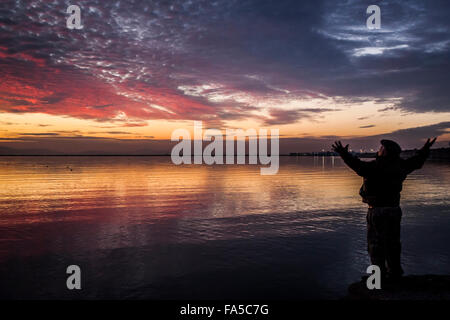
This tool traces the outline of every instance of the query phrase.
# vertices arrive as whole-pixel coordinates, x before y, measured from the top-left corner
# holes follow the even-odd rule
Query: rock
[[[382,281],[381,286],[382,289],[376,290],[377,289],[371,290],[367,289],[366,282],[365,280],[351,284],[348,289],[348,296],[344,299],[353,300],[450,300],[450,275],[407,275],[396,281]]]

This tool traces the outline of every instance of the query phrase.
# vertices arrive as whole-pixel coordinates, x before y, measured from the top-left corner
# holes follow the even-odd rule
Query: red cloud
[[[117,121],[128,122],[129,119],[134,120],[129,125],[142,125],[143,123],[135,120],[158,119],[193,119],[206,118],[216,113],[215,108],[189,98],[170,88],[151,87],[137,81],[119,82],[112,84],[74,68],[46,65],[45,61],[24,53],[16,54],[9,54],[1,49],[0,54],[0,76],[3,80],[0,84],[0,110],[7,112],[27,112],[44,113],[54,115],[66,115],[77,118],[94,119],[100,121]]]
[[[26,53],[15,53],[11,54],[7,52],[8,49],[0,46],[0,57],[1,59],[5,59],[9,58],[18,59],[23,61],[32,62],[38,66],[43,67],[44,67],[46,63],[45,59],[37,58],[33,57],[33,56]]]

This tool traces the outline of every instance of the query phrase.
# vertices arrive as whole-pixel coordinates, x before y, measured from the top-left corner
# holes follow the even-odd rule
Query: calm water
[[[226,166],[187,165],[177,166],[170,163],[170,157],[0,157],[0,298],[93,298],[208,299],[273,298],[277,299],[338,298],[345,295],[347,286],[361,277],[369,263],[365,248],[365,207],[358,195],[361,179],[336,158],[282,157],[279,172],[276,176],[260,176],[259,166],[242,165]],[[450,187],[450,164],[430,161],[406,180],[402,194],[403,218],[402,230],[404,267],[407,273],[450,274],[450,215],[448,191]],[[82,291],[66,290],[66,267],[72,264],[80,265],[82,272]]]

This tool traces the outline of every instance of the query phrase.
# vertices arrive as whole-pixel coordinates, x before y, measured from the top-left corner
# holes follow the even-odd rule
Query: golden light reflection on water
[[[192,288],[198,288],[200,299],[210,298],[211,278],[218,289],[217,298],[235,297],[253,287],[252,299],[261,294],[269,297],[288,292],[291,297],[337,297],[365,271],[368,263],[365,238],[365,207],[358,194],[361,178],[352,172],[338,159],[330,158],[282,157],[279,173],[273,176],[260,176],[260,166],[239,165],[227,166],[172,165],[169,157],[0,157],[0,297],[33,298],[62,298],[72,294],[64,287],[67,264],[81,265],[86,276],[82,298],[192,298]],[[448,242],[450,219],[448,192],[450,185],[450,168],[448,164],[427,162],[423,169],[411,175],[405,183],[402,195],[405,217],[402,223],[402,239],[406,244],[402,258],[411,273],[446,273],[450,265]],[[229,287],[228,295],[222,293]]]
[[[169,216],[213,218],[257,214],[329,210],[340,210],[348,208],[365,208],[357,194],[362,180],[344,165],[340,159],[331,157],[282,157],[279,174],[271,176],[260,176],[259,165],[186,165],[176,166],[172,164],[169,157],[2,157],[0,161],[0,224],[27,223],[63,219],[88,219],[107,218],[98,209],[115,209],[124,211],[137,208],[127,218],[144,221]],[[402,195],[404,201],[440,204],[448,204],[446,195],[449,185],[450,170],[448,164],[443,164],[428,162],[424,168],[408,178]],[[90,214],[79,214],[88,209]],[[67,212],[79,212],[72,215]]]

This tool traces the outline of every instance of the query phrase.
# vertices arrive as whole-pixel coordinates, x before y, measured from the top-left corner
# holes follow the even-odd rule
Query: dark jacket
[[[419,150],[415,156],[405,159],[398,157],[391,158],[387,157],[378,157],[372,161],[362,161],[348,152],[341,153],[341,156],[345,163],[359,175],[363,177],[363,184],[360,189],[360,193],[363,202],[367,203],[371,206],[376,207],[394,207],[399,206],[400,200],[400,194],[403,182],[408,174],[417,169],[421,168],[429,154],[429,150]]]

